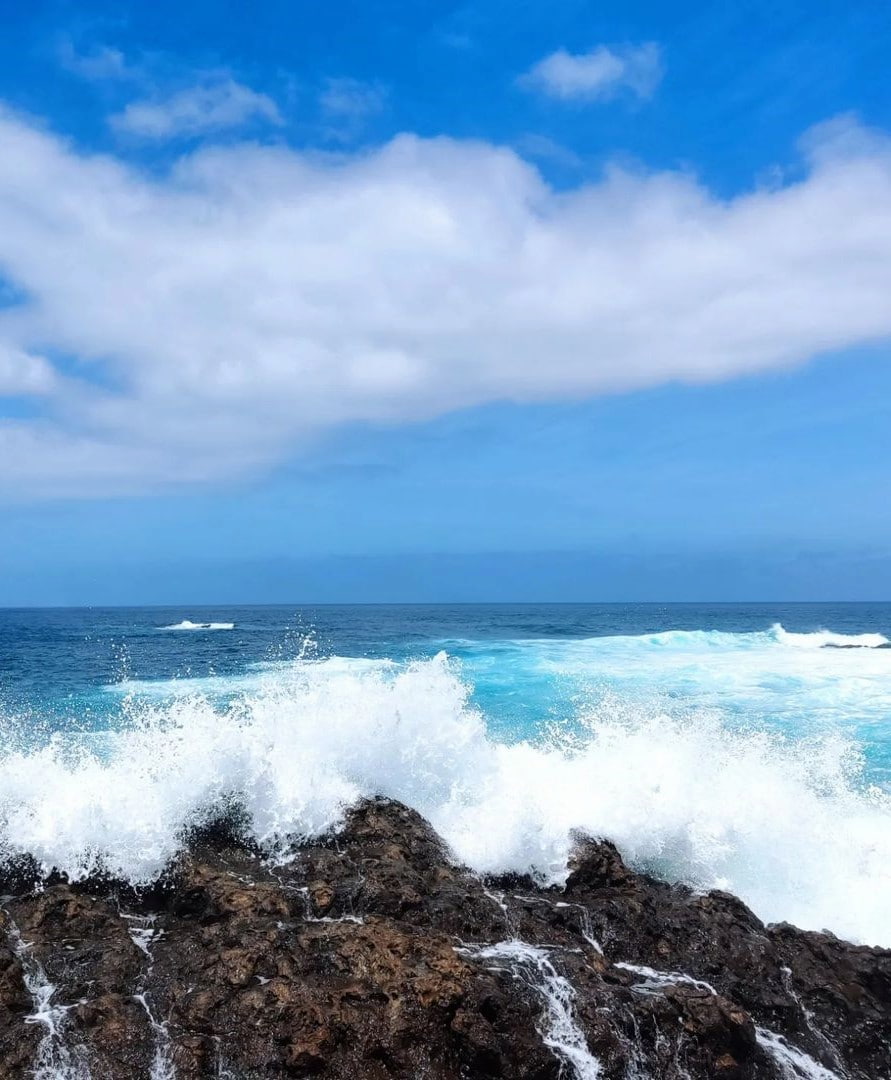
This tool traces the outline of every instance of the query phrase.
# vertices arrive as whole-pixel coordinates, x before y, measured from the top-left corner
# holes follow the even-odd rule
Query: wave
[[[536,741],[505,743],[494,738],[454,665],[443,655],[405,665],[326,663],[294,664],[217,705],[201,693],[164,702],[129,698],[121,702],[123,729],[107,733],[102,753],[56,739],[36,748],[9,731],[0,752],[0,837],[7,854],[26,853],[77,878],[101,869],[139,884],[155,877],[180,846],[184,830],[236,803],[247,813],[255,839],[283,857],[289,836],[313,837],[337,825],[347,807],[365,795],[382,794],[405,802],[428,818],[463,862],[482,873],[529,870],[556,882],[565,875],[575,830],[611,838],[636,867],[703,889],[718,887],[738,893],[764,920],[785,920],[874,944],[891,943],[891,796],[865,785],[857,747],[837,736],[796,740],[729,728],[716,710],[697,708],[676,715],[609,695],[579,711],[573,731],[558,727]]]
[[[668,650],[684,651],[761,649],[772,646],[801,649],[819,649],[828,647],[881,649],[891,644],[891,640],[880,633],[844,634],[822,629],[808,632],[788,632],[779,622],[766,631],[737,632],[710,630],[672,630],[640,635],[620,635],[578,639],[592,645],[598,644],[605,645],[625,643]],[[535,639],[552,643],[561,639]]]
[[[190,620],[184,620],[179,623],[160,627],[157,629],[168,631],[202,631],[225,630],[234,630],[235,624],[231,622],[194,622]]]
[[[625,699],[640,701],[643,707],[657,698],[720,711],[738,723],[803,734],[842,730],[869,747],[870,769],[876,777],[883,768],[891,780],[891,649],[879,646],[883,635],[846,635],[823,632],[793,636],[777,625],[770,630],[742,633],[718,631],[671,631],[654,634],[579,638],[452,642],[448,646],[461,661],[491,719],[512,708],[516,722],[566,714],[607,690]],[[841,641],[853,647],[837,647]]]
[[[827,647],[844,648],[885,648],[891,643],[888,638],[879,633],[844,634],[823,630],[806,633],[796,633],[787,631],[778,623],[771,628],[771,633],[779,644],[799,648],[823,648]]]

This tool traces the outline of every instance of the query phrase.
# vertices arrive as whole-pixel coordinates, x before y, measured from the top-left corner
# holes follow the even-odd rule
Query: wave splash
[[[339,823],[345,808],[365,795],[381,794],[403,801],[426,816],[464,862],[479,872],[532,871],[555,881],[564,877],[575,829],[611,838],[636,867],[701,888],[723,887],[740,895],[765,921],[782,920],[873,944],[891,944],[891,796],[863,785],[857,749],[837,736],[796,740],[727,728],[717,712],[697,708],[679,716],[607,698],[580,717],[573,732],[558,727],[536,742],[507,743],[494,740],[451,661],[444,655],[407,665],[333,660],[282,667],[223,707],[198,694],[165,702],[125,701],[123,730],[105,734],[102,751],[56,737],[40,748],[17,743],[10,732],[0,759],[0,837],[7,854],[26,853],[77,878],[100,869],[139,883],[154,878],[179,848],[184,830],[236,803],[248,814],[255,839],[282,854],[287,837],[316,835]]]

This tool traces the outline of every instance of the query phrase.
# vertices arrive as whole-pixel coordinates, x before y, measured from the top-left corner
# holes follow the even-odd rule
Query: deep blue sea
[[[29,851],[44,863],[80,876],[100,867],[140,882],[152,878],[176,851],[185,828],[235,802],[248,812],[256,836],[276,858],[287,836],[313,834],[337,824],[345,807],[367,793],[399,798],[427,816],[465,862],[482,872],[525,869],[558,881],[565,869],[576,829],[611,837],[634,864],[668,879],[738,892],[766,921],[784,919],[872,943],[891,944],[891,604],[581,605],[354,606],[0,610],[0,844],[9,852]]]

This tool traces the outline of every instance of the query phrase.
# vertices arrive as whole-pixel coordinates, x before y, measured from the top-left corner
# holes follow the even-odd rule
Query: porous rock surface
[[[456,863],[427,822],[400,804],[378,798],[354,807],[337,833],[296,848],[291,859],[274,865],[227,827],[198,834],[158,884],[140,893],[113,881],[39,881],[20,863],[5,870],[0,928],[0,1077],[90,1080],[317,1077],[335,1080],[452,1080],[456,1078],[726,1080],[891,1080],[891,953],[782,925],[764,926],[738,899],[723,893],[698,894],[633,873],[608,841],[580,838],[565,888],[545,887],[523,876],[482,880]]]

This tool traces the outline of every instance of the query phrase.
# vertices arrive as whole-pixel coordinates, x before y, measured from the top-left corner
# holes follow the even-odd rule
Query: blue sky
[[[6,6],[0,60],[0,604],[398,600],[883,599],[891,597],[891,82],[885,73],[891,14],[886,4],[599,4],[553,1],[546,4],[56,3]]]

